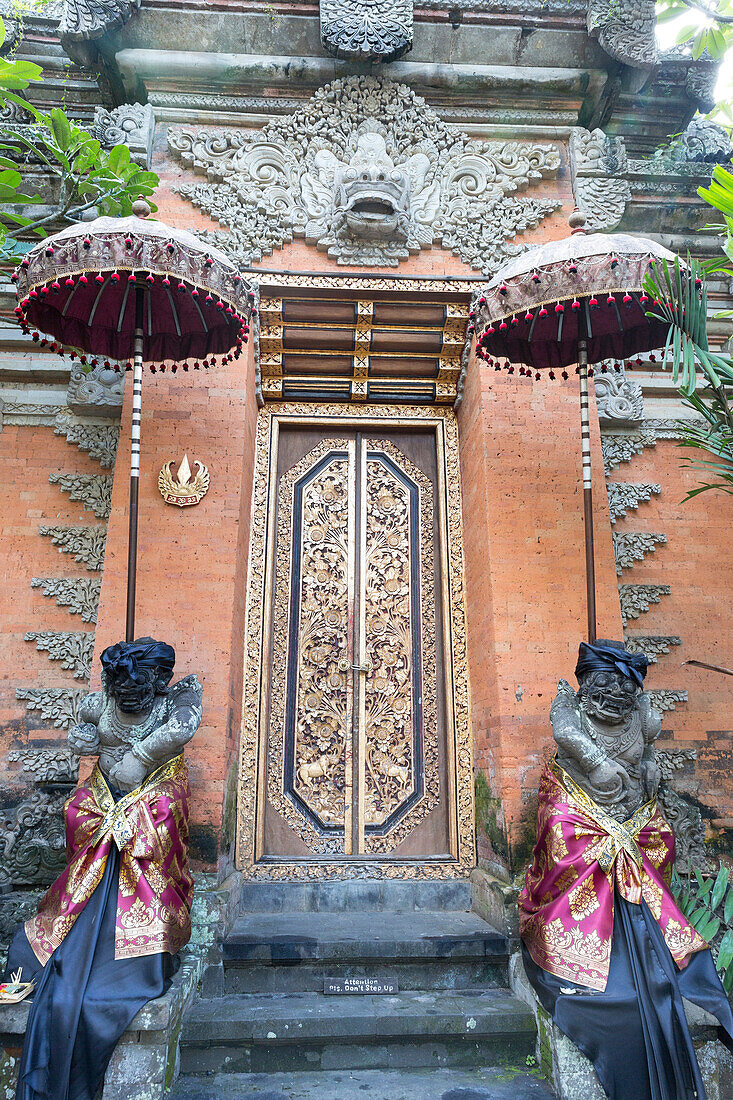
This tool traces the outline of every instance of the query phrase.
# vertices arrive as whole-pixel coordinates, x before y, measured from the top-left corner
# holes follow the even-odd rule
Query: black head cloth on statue
[[[619,672],[624,676],[632,680],[641,688],[648,668],[648,660],[645,654],[630,653],[622,643],[608,642],[604,641],[594,644],[580,643],[579,654],[575,674],[578,679],[590,672],[599,671]]]
[[[168,644],[146,637],[130,642],[121,642],[106,648],[102,653],[100,658],[104,671],[114,679],[122,675],[134,683],[144,678],[144,670],[158,669],[158,682],[167,685],[172,677],[175,663],[175,649]]]

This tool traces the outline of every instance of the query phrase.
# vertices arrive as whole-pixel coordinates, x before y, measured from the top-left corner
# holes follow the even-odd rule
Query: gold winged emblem
[[[198,504],[209,488],[209,475],[207,467],[195,460],[195,465],[198,469],[196,474],[193,478],[187,456],[185,454],[175,477],[171,473],[172,460],[165,464],[160,471],[158,481],[158,488],[165,502],[169,504],[184,507]]]

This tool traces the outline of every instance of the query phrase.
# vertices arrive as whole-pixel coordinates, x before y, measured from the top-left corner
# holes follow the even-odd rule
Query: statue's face
[[[617,671],[597,671],[587,674],[582,678],[579,694],[589,715],[611,724],[620,724],[628,718],[634,709],[637,692],[637,686],[635,682]]]
[[[123,712],[135,713],[149,709],[154,700],[159,673],[157,668],[138,669],[136,680],[132,681],[125,673],[118,674],[111,681],[110,688],[118,708]]]

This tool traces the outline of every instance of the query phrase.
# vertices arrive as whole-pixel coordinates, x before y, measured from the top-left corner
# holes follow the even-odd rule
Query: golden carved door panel
[[[369,862],[391,874],[427,861],[441,874],[473,861],[470,751],[459,749],[456,718],[465,690],[457,689],[450,644],[457,623],[445,617],[463,590],[451,571],[443,426],[366,421],[359,431],[351,414],[329,430],[313,416],[279,420],[267,446],[260,447],[260,469],[267,472],[266,492],[252,522],[262,530],[261,603],[255,603],[252,573],[248,601],[248,670],[254,655],[255,607],[260,606],[259,682],[256,707],[245,706],[241,805],[253,805],[253,855],[256,867],[276,866],[278,875],[317,863],[328,873],[345,861]],[[259,751],[250,758],[246,738],[249,712],[259,731]],[[468,809],[469,821],[459,822],[459,802]],[[467,707],[460,718],[467,742]],[[250,788],[243,773],[252,759]]]
[[[277,483],[277,523],[272,628],[273,640],[267,758],[267,802],[280,819],[274,832],[282,842],[284,825],[292,831],[292,854],[303,854],[301,845],[314,856],[363,857],[392,855],[441,804],[440,731],[436,711],[436,599],[434,490],[431,478],[394,440],[365,433],[320,439],[291,464],[281,456],[296,442],[282,437]],[[411,438],[423,460],[433,458],[422,440]],[[298,432],[297,442],[312,442]]]

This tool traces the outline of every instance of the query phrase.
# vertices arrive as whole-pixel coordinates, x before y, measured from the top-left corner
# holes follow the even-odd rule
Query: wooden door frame
[[[337,877],[446,878],[465,876],[475,865],[473,754],[466,638],[462,524],[457,421],[452,410],[433,407],[355,404],[349,405],[277,403],[259,410],[257,425],[245,623],[244,671],[237,802],[236,865],[248,877],[272,879],[324,879]],[[263,660],[271,635],[276,516],[278,439],[281,427],[317,427],[329,432],[355,428],[385,431],[418,427],[433,430],[436,444],[437,490],[440,542],[436,554],[441,560],[446,712],[446,735],[449,787],[453,794],[453,807],[449,814],[450,858],[340,860],[336,862],[317,857],[299,860],[261,859],[267,732],[264,704],[269,691],[270,661]]]

